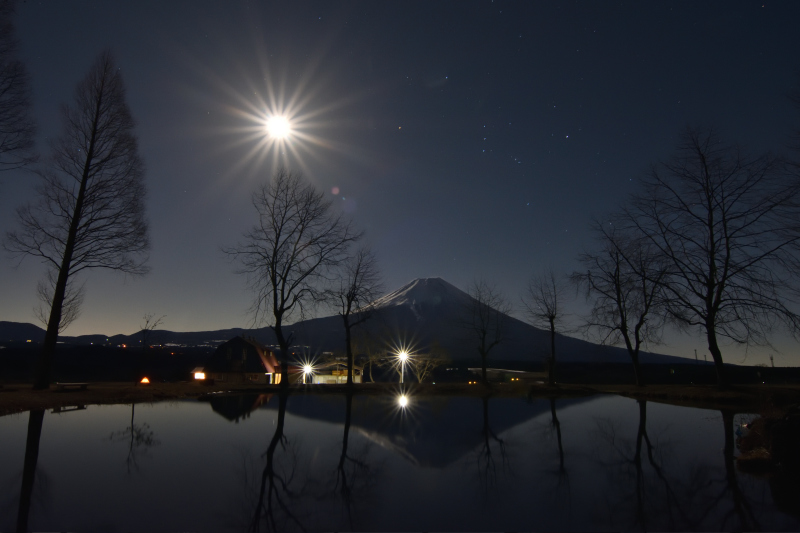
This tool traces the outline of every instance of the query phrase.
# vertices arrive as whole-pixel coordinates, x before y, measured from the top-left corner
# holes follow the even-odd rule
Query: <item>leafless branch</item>
[[[618,230],[611,223],[607,226],[596,221],[593,228],[600,239],[599,250],[582,254],[579,259],[586,271],[572,273],[571,279],[578,288],[583,290],[587,301],[593,304],[584,326],[587,332],[603,344],[615,345],[624,343],[633,363],[636,385],[644,385],[639,365],[639,352],[641,347],[650,343],[656,344],[660,342],[664,323],[662,282],[666,274],[664,263],[647,240],[632,233]]]
[[[666,274],[659,284],[664,292],[665,308],[673,324],[684,329],[698,328],[705,334],[717,371],[719,383],[725,385],[720,338],[744,345],[769,345],[771,335],[777,326],[785,326],[796,335],[800,328],[800,318],[796,311],[800,268],[800,176],[786,172],[780,162],[768,155],[750,158],[739,147],[723,145],[713,132],[688,130],[674,159],[653,168],[619,221],[624,229],[642,235],[666,264]]]
[[[70,324],[78,318],[82,306],[85,289],[85,282],[77,286],[74,286],[74,279],[68,282],[62,306],[62,311],[61,320],[59,326],[59,332],[62,332],[68,328]],[[57,280],[57,276],[52,269],[48,269],[44,280],[40,280],[37,285],[37,295],[40,301],[34,311],[36,318],[47,328],[55,287]]]
[[[553,385],[555,381],[555,369],[556,357],[555,340],[556,330],[560,328],[563,323],[565,314],[563,308],[563,302],[566,291],[565,282],[549,267],[541,273],[532,277],[529,281],[527,289],[522,298],[522,303],[531,322],[534,326],[549,330],[550,334],[550,355],[546,365],[549,385]]]
[[[19,230],[7,234],[4,244],[6,250],[20,257],[31,256],[39,258],[57,273],[46,336],[35,379],[35,388],[46,388],[49,383],[49,371],[56,342],[69,279],[85,269],[105,268],[132,275],[145,275],[149,242],[144,203],[145,199],[144,168],[138,153],[138,143],[133,131],[134,123],[125,100],[125,91],[121,75],[110,53],[106,51],[101,54],[76,90],[73,105],[62,107],[63,133],[51,145],[51,155],[45,167],[39,171],[38,202],[19,208],[17,212]]]
[[[13,22],[16,1],[12,0],[0,0],[0,171],[15,169],[31,164],[37,159],[35,152],[35,124],[30,115],[31,101],[30,79],[23,63],[16,58],[18,47]]]
[[[293,338],[284,334],[283,327],[291,318],[304,316],[307,304],[322,300],[325,285],[332,279],[332,269],[346,258],[349,246],[362,236],[343,215],[333,213],[331,203],[299,174],[280,168],[270,181],[254,193],[252,201],[258,215],[258,221],[239,244],[223,251],[240,265],[238,272],[245,275],[254,294],[251,310],[254,323],[267,322],[275,333],[282,352],[282,384],[288,387],[288,354]]]
[[[342,262],[334,275],[336,276],[331,285],[324,293],[323,297],[336,311],[342,317],[345,330],[345,345],[348,372],[347,385],[353,385],[353,363],[354,355],[353,351],[352,332],[353,328],[366,322],[373,315],[374,307],[368,305],[379,297],[383,290],[382,281],[376,257],[368,247],[364,246],[360,248]]]
[[[466,330],[473,340],[482,362],[482,378],[484,383],[488,382],[486,373],[487,365],[487,359],[491,351],[505,339],[506,331],[506,323],[511,307],[504,295],[494,286],[482,279],[478,279],[471,284],[467,292],[471,298],[465,309],[462,310],[461,326]]]

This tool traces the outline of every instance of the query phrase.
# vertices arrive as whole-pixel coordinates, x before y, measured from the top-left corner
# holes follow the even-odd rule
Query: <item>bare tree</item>
[[[63,331],[73,322],[78,318],[82,306],[85,289],[85,282],[75,287],[75,278],[68,280],[63,302],[61,318],[59,326],[59,333]],[[44,279],[37,284],[37,295],[40,301],[38,305],[34,310],[35,317],[47,328],[51,309],[57,280],[57,273],[53,268],[49,268]]]
[[[143,352],[147,350],[148,346],[148,338],[151,332],[155,330],[158,326],[162,325],[166,315],[158,317],[153,313],[146,313],[143,317],[143,323],[140,325],[142,337],[142,342]]]
[[[427,354],[416,354],[411,367],[412,372],[419,383],[422,383],[431,376],[435,369],[449,362],[450,358],[447,350],[440,345],[438,341],[434,341]]]
[[[16,57],[18,45],[12,20],[15,14],[15,0],[0,0],[0,171],[19,168],[36,161],[34,149],[35,124],[30,116],[31,100],[30,80],[24,65]]]
[[[362,331],[354,335],[352,340],[354,352],[365,357],[364,368],[369,367],[369,380],[374,383],[373,371],[374,367],[383,367],[390,364],[387,356],[387,352],[385,344],[377,340],[376,336],[367,331]],[[362,374],[362,381],[364,376]]]
[[[780,324],[796,332],[800,329],[800,319],[793,308],[798,294],[796,282],[800,269],[800,176],[785,174],[774,158],[766,155],[750,159],[738,148],[723,145],[713,132],[687,130],[676,155],[671,161],[657,166],[643,180],[643,191],[635,195],[621,222],[629,228],[641,233],[660,255],[667,267],[667,273],[660,284],[664,290],[666,309],[672,321],[682,329],[699,328],[705,335],[714,361],[720,386],[726,385],[720,338],[742,345],[768,345],[771,332]]]
[[[507,318],[511,310],[510,305],[504,295],[494,286],[482,279],[478,279],[471,284],[467,292],[471,299],[463,311],[462,326],[467,330],[474,341],[482,362],[482,383],[488,383],[487,374],[487,359],[491,351],[505,339]]]
[[[533,276],[529,281],[526,291],[523,296],[522,302],[530,321],[534,326],[548,329],[550,333],[550,355],[546,364],[549,385],[555,385],[555,373],[556,357],[555,340],[556,330],[562,325],[564,320],[563,301],[565,296],[566,288],[562,281],[550,267],[540,274]]]
[[[346,258],[348,247],[362,236],[343,215],[332,213],[332,204],[299,174],[279,169],[270,182],[254,193],[252,201],[258,215],[258,223],[244,235],[244,240],[234,247],[224,250],[231,257],[242,265],[238,272],[247,276],[249,284],[255,294],[251,309],[254,323],[266,322],[276,335],[281,352],[281,386],[288,387],[289,348],[294,340],[292,332],[287,335],[283,330],[285,323],[291,318],[304,316],[307,304],[321,300],[329,271]]]
[[[340,266],[338,276],[331,287],[326,292],[326,299],[336,310],[338,314],[342,317],[345,330],[345,345],[347,361],[347,386],[353,386],[353,368],[354,358],[352,337],[351,333],[353,328],[366,322],[374,312],[374,307],[369,305],[381,294],[383,288],[376,257],[367,246],[358,249],[354,254],[343,261]]]
[[[101,54],[77,89],[73,105],[63,107],[64,132],[52,145],[49,164],[40,173],[42,181],[38,189],[39,203],[19,208],[17,213],[21,230],[7,234],[5,249],[17,255],[38,257],[57,273],[45,339],[35,374],[34,389],[49,387],[50,369],[57,340],[70,278],[87,269],[105,268],[131,275],[144,275],[147,271],[148,228],[144,216],[145,185],[143,180],[144,172],[133,130],[134,123],[125,100],[125,91],[120,73],[110,53],[106,51]]]
[[[644,240],[596,222],[595,231],[600,238],[600,245],[598,251],[583,253],[579,259],[585,270],[571,274],[571,280],[584,292],[586,300],[593,305],[585,325],[590,335],[598,337],[601,344],[616,345],[623,342],[633,363],[636,386],[644,385],[639,360],[640,348],[648,343],[660,343],[664,322],[664,315],[660,312],[661,302],[661,284],[666,274],[659,254],[655,253],[651,244]]]

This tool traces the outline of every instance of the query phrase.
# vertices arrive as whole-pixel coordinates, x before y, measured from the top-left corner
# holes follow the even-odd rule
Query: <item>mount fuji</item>
[[[387,348],[403,346],[414,352],[426,353],[434,343],[445,349],[454,361],[471,362],[480,359],[469,331],[460,324],[460,318],[473,301],[468,294],[440,278],[422,278],[414,280],[402,287],[372,302],[373,315],[364,325],[353,328],[354,335],[361,333],[360,329],[385,343]],[[549,353],[549,332],[532,326],[508,315],[503,341],[492,350],[489,361],[542,361]],[[344,329],[340,315],[303,320],[285,328],[294,334],[296,345],[308,346],[312,353],[344,350]],[[150,333],[149,340],[154,344],[176,343],[185,345],[216,344],[238,335],[248,335],[268,345],[276,344],[275,336],[268,327],[254,329],[235,328],[222,330],[194,332],[177,332],[157,330]],[[624,348],[599,345],[564,335],[556,334],[556,353],[558,362],[631,362],[628,353]],[[37,341],[44,337],[44,331],[31,324],[1,322],[0,327],[0,341],[31,339]],[[60,337],[62,341],[72,344],[104,343],[138,345],[141,338],[139,333],[131,335],[88,335],[76,337]],[[666,355],[642,352],[640,356],[641,363],[686,363],[687,359]]]

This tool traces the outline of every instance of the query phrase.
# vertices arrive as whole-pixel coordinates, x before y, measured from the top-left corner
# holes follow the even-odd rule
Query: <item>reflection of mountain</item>
[[[481,445],[483,438],[483,407],[481,398],[452,398],[436,397],[413,400],[405,414],[400,414],[395,406],[384,398],[357,396],[353,399],[352,414],[352,427],[359,433],[373,442],[403,457],[416,465],[435,468],[442,468],[461,459]],[[489,422],[492,430],[497,436],[533,418],[550,411],[549,399],[537,399],[529,403],[516,398],[498,398],[489,400]],[[343,424],[345,415],[344,397],[305,395],[294,395],[289,398],[287,411],[295,416],[332,423]],[[558,400],[558,407],[562,408],[591,400],[591,398]],[[262,407],[268,409],[277,409],[274,403]],[[285,430],[291,433],[291,424]]]
[[[367,325],[376,337],[389,343],[405,341],[412,342],[417,350],[426,351],[435,340],[457,360],[474,360],[478,357],[468,331],[459,326],[459,319],[472,300],[466,293],[440,278],[426,278],[415,280],[374,302],[377,311]],[[549,349],[549,333],[509,316],[506,339],[492,351],[492,360],[530,361],[543,358]],[[310,346],[313,353],[343,349],[344,335],[341,317],[336,316],[301,321],[287,328],[296,337],[296,344]],[[171,343],[193,345],[216,342],[243,335],[252,336],[263,344],[272,345],[277,344],[273,332],[268,328],[249,330],[235,328],[205,332],[186,332],[154,331],[149,334],[149,342],[156,344]],[[557,335],[558,361],[563,362],[587,361],[630,363],[629,357],[625,349],[598,345],[575,338]],[[138,333],[133,335],[62,337],[65,342],[83,344],[91,342],[102,343],[138,345],[142,338]],[[29,324],[0,323],[0,339],[22,340],[36,337],[36,329],[43,335],[42,329]],[[642,363],[686,363],[685,359],[657,354],[641,353]],[[22,326],[28,327],[18,334],[13,331]]]

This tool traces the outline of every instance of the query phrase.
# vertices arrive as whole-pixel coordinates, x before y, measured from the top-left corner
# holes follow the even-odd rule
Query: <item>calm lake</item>
[[[15,530],[22,496],[30,530],[110,531],[431,530],[800,530],[797,479],[755,477],[735,469],[735,427],[755,416],[670,406],[609,396],[550,401],[546,399],[409,398],[405,408],[394,398],[293,394],[283,401],[279,396],[216,397],[212,400],[92,407],[60,413],[46,411],[43,415],[37,465],[31,490],[22,490],[28,426],[32,413],[0,417],[0,531]]]

